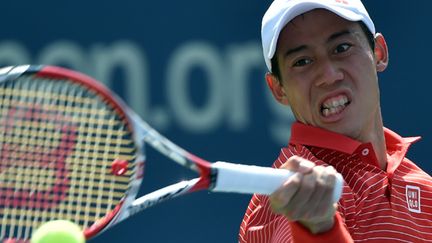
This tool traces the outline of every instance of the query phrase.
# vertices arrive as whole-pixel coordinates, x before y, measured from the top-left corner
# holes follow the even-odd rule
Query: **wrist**
[[[303,225],[305,227],[313,234],[317,234],[326,232],[332,229],[335,223],[334,217],[330,217],[329,219],[323,221],[317,222],[313,222],[299,221],[299,223]]]

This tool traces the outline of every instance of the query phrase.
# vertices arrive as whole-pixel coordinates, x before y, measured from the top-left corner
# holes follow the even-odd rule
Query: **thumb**
[[[295,155],[291,157],[279,168],[284,169],[286,169],[294,172],[298,172],[304,174],[306,174],[312,171],[313,167],[315,167],[315,164],[312,162],[308,160],[298,156]]]

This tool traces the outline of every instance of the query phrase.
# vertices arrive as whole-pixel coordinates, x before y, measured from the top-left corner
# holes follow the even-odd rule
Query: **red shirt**
[[[343,175],[345,182],[342,195],[335,218],[335,225],[330,231],[320,234],[314,235],[297,223],[288,221],[284,216],[273,214],[270,208],[268,197],[260,195],[253,196],[247,209],[240,228],[239,242],[257,243],[282,242],[363,242],[432,242],[432,178],[412,162],[405,157],[409,146],[420,138],[404,138],[385,128],[388,165],[386,171],[379,168],[375,153],[370,143],[363,144],[345,136],[322,129],[301,124],[296,122],[292,127],[291,139],[288,147],[282,149],[280,155],[273,165],[279,168],[290,156],[297,155],[303,157],[319,165],[331,165]]]

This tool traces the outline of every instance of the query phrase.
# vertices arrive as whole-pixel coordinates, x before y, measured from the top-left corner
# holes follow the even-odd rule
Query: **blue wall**
[[[88,0],[58,1],[6,1],[2,3],[0,50],[0,65],[35,63],[63,65],[85,72],[103,81],[117,92],[152,125],[181,146],[209,160],[223,160],[253,164],[270,165],[288,139],[292,115],[273,101],[265,87],[264,76],[265,69],[261,54],[260,39],[261,16],[271,1],[230,0],[208,1],[131,1],[92,1]],[[422,135],[423,139],[412,147],[409,156],[429,173],[432,169],[427,152],[431,143],[430,113],[432,81],[430,63],[432,37],[428,10],[432,5],[431,1],[382,1],[364,0],[379,31],[385,35],[390,49],[390,65],[385,73],[380,74],[384,120],[386,126],[406,136]],[[89,242],[236,242],[239,225],[250,196],[201,192],[162,204],[147,210]],[[193,175],[149,149],[146,173],[142,189],[145,192]]]

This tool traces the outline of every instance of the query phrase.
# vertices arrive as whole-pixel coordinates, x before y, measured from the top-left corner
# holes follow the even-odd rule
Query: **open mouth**
[[[324,117],[328,117],[339,114],[350,104],[350,102],[349,98],[345,95],[337,95],[339,96],[332,97],[328,99],[324,100],[324,101],[321,106],[321,115]]]

